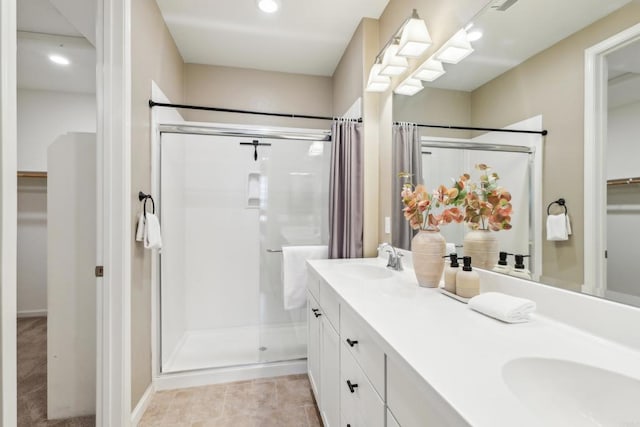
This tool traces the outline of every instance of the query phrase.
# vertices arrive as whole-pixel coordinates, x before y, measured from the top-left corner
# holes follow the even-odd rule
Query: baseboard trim
[[[41,310],[26,310],[18,311],[17,314],[17,318],[22,318],[43,317],[47,317],[47,311],[48,310],[45,309]]]
[[[148,387],[140,399],[138,403],[132,412],[131,417],[131,423],[132,427],[136,427],[141,420],[146,410],[151,402],[153,395],[155,391],[155,387],[153,383],[148,386]]]
[[[226,368],[210,369],[187,372],[173,373],[166,373],[154,378],[154,385],[156,390],[168,390],[202,386],[207,385],[264,378],[307,373],[307,359],[300,360]]]

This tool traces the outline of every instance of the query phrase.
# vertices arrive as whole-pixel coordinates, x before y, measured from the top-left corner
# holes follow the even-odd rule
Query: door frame
[[[17,425],[17,360],[16,315],[17,307],[16,296],[17,288],[17,166],[17,117],[16,34],[17,30],[16,11],[16,0],[1,0],[0,5],[0,197],[0,342],[0,425],[8,426]]]
[[[116,426],[129,426],[131,422],[131,247],[132,232],[131,211],[132,196],[131,187],[131,30],[131,0],[97,0],[96,26],[97,30],[97,160],[97,265],[104,265],[104,277],[97,279],[97,380],[96,425],[105,427]]]
[[[640,23],[625,30],[585,50],[585,101],[584,124],[584,188],[590,191],[584,191],[584,283],[581,291],[592,295],[604,297],[606,292],[606,260],[605,253],[607,246],[606,220],[607,216],[606,207],[607,196],[606,173],[607,109],[607,55],[640,39]]]

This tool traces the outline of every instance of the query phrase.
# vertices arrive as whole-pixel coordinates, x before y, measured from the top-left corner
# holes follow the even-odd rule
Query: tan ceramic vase
[[[411,246],[413,265],[416,277],[420,286],[432,288],[438,287],[444,270],[444,258],[446,250],[445,240],[438,230],[422,230],[414,236],[411,242]]]
[[[497,264],[499,257],[499,252],[498,241],[495,233],[489,230],[472,230],[467,233],[463,241],[464,255],[472,257],[472,267],[479,268],[490,270]]]

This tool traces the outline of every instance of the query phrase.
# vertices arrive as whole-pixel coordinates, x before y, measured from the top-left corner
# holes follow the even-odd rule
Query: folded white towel
[[[144,239],[145,221],[144,214],[141,212],[139,215],[137,223],[136,237],[136,241],[142,242]]]
[[[552,241],[566,241],[571,233],[570,223],[568,215],[564,214],[552,215],[548,215],[547,220],[547,240]]]
[[[497,292],[487,292],[476,296],[470,299],[468,303],[469,307],[481,313],[486,315],[508,323],[520,323],[529,321],[529,315],[535,311],[537,305],[533,301],[526,299],[515,297]]]
[[[161,236],[160,225],[157,217],[153,214],[147,212],[145,225],[144,232],[144,244],[145,248],[150,249],[156,249],[160,250],[162,247],[162,240]]]
[[[306,259],[324,259],[328,258],[328,247],[324,245],[322,246],[287,246],[283,247],[283,275],[284,297],[284,309],[289,310],[304,307],[306,300],[307,278],[307,270]]]

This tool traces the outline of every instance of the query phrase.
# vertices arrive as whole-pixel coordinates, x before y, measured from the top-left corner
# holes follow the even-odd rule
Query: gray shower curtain
[[[406,172],[412,174],[411,182],[416,185],[423,183],[422,172],[422,163],[421,144],[418,132],[418,126],[410,123],[401,123],[393,126],[392,153],[393,162],[392,173],[392,235],[391,244],[395,247],[410,249],[411,240],[414,234],[408,223],[405,219],[402,211],[403,207],[400,195],[404,180],[398,177],[399,172]]]
[[[353,120],[343,119],[333,121],[332,132],[332,145],[329,198],[329,225],[330,229],[329,244],[329,258],[358,258],[363,256],[363,174],[364,170],[363,157],[362,125]]]

